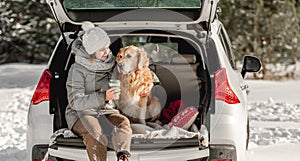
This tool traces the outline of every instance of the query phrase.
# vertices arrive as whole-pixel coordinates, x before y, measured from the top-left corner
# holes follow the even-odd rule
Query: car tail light
[[[225,68],[222,68],[216,72],[215,77],[215,96],[216,100],[220,100],[225,102],[229,104],[235,104],[240,103],[240,101],[236,95],[231,88],[229,84]]]
[[[32,104],[37,104],[41,102],[49,100],[50,81],[50,80],[52,76],[49,70],[45,70],[42,75],[36,88],[31,101]]]

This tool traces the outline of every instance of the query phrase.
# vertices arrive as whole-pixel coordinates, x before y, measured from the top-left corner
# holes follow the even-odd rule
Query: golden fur
[[[126,46],[128,47],[121,48],[117,56],[116,60],[118,65],[118,69],[120,73],[119,78],[121,82],[121,90],[119,103],[119,107],[122,112],[130,119],[132,123],[140,123],[145,124],[145,120],[148,118],[158,117],[159,113],[161,109],[159,100],[155,97],[151,99],[151,94],[148,96],[143,96],[143,92],[144,93],[150,92],[153,86],[153,79],[151,71],[148,66],[149,66],[149,59],[145,51],[135,46]]]

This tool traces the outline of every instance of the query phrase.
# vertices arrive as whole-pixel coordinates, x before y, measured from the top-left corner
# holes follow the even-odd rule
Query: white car
[[[160,99],[162,107],[166,108],[172,101],[181,100],[188,106],[194,106],[199,110],[190,127],[183,131],[192,135],[188,137],[181,137],[179,133],[171,137],[150,138],[146,136],[138,137],[133,133],[131,150],[132,156],[129,161],[200,161],[204,160],[219,161],[244,161],[247,147],[249,131],[247,108],[247,86],[244,82],[243,78],[247,72],[258,72],[261,66],[259,59],[251,56],[244,56],[242,71],[238,71],[236,65],[229,38],[223,25],[216,17],[216,11],[218,0],[154,1],[126,0],[100,1],[60,0],[46,0],[49,5],[62,33],[61,38],[54,49],[48,65],[42,75],[32,98],[28,114],[27,149],[27,161],[36,161],[44,159],[64,161],[68,160],[81,161],[89,160],[81,138],[74,136],[70,137],[65,118],[65,109],[68,103],[65,85],[69,69],[74,61],[74,56],[70,51],[70,45],[81,31],[81,22],[90,21],[105,30],[111,38],[112,43],[110,48],[115,55],[122,46],[135,45],[143,47],[147,52],[151,62],[149,67],[155,72],[160,81],[153,89],[152,94]],[[205,141],[209,144],[207,149],[200,144],[203,138],[203,127],[208,128],[208,137]],[[108,150],[108,160],[116,160],[113,149]]]

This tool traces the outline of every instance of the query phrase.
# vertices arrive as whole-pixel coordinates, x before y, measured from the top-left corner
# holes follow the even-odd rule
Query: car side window
[[[219,37],[221,41],[227,56],[233,69],[236,69],[236,66],[235,57],[232,50],[232,45],[231,45],[229,37],[224,27],[222,25],[219,35]]]

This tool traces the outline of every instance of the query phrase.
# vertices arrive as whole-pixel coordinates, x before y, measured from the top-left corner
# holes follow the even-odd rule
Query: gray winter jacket
[[[76,61],[71,67],[69,71],[68,78],[66,84],[69,105],[67,106],[65,115],[68,126],[71,130],[76,121],[81,117],[85,115],[90,115],[97,116],[103,114],[119,113],[117,109],[106,109],[105,93],[108,88],[109,79],[111,79],[114,69],[115,65],[111,68],[104,70],[93,70],[86,68],[86,64],[81,64]],[[82,46],[75,41],[71,51],[75,52],[76,56],[81,56],[87,58],[89,57]],[[111,60],[114,62],[110,62],[115,64],[115,60]]]

